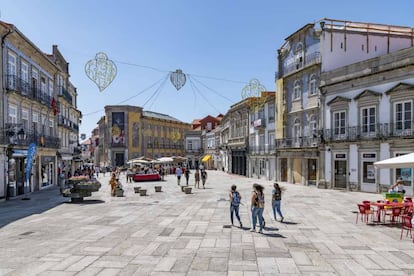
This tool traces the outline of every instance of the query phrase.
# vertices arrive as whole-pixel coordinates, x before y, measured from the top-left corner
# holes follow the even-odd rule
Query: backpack
[[[232,192],[232,203],[230,203],[234,206],[239,206],[240,204],[240,196],[239,192],[235,191],[236,192]]]
[[[274,189],[272,196],[272,201],[280,201],[281,199],[281,191],[276,189]]]
[[[255,206],[259,208],[264,208],[264,195],[262,192],[260,196],[256,191],[256,199]]]

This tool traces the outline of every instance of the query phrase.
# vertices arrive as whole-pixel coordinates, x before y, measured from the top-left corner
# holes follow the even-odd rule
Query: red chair
[[[402,226],[401,231],[400,240],[402,239],[403,231],[405,230],[407,231],[406,235],[408,238],[408,233],[410,233],[410,238],[413,238],[412,236],[412,231],[411,233],[412,228],[411,217],[409,216],[404,216],[406,215],[402,216]],[[414,239],[413,239],[413,243],[414,243]]]
[[[358,206],[359,212],[357,213],[356,224],[357,224],[358,219],[359,215],[361,215],[361,219],[362,223],[364,220],[367,224],[368,223],[369,215],[371,215],[371,221],[374,219],[372,219],[374,212],[373,210],[372,210],[364,204],[357,204]]]
[[[396,221],[396,217],[398,221],[398,218],[401,216],[402,212],[402,208],[400,207],[394,207],[390,209],[391,211],[392,212],[388,212],[386,211],[384,215],[384,223],[386,220],[386,216],[390,216],[390,221],[393,225]]]

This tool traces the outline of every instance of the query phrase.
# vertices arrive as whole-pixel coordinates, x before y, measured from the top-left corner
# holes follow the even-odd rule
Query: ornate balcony
[[[53,98],[40,89],[36,87],[34,87],[29,83],[19,78],[15,75],[7,75],[6,78],[6,91],[10,92],[11,93],[16,93],[25,97],[36,101],[48,107],[51,107],[52,99]]]
[[[2,144],[5,144],[21,146],[27,146],[31,143],[36,143],[38,147],[51,148],[57,149],[60,148],[60,141],[59,137],[46,135],[30,130],[24,129],[21,124],[6,124],[6,128],[0,131],[0,140]]]
[[[378,124],[366,126],[355,126],[339,129],[325,129],[323,137],[324,141],[329,142],[352,142],[362,140],[382,139],[403,138],[414,138],[414,124],[409,125],[403,124],[386,123],[384,124]]]
[[[256,146],[249,146],[249,154],[272,154],[275,152],[276,146],[277,145],[258,145]]]
[[[287,138],[281,139],[277,139],[276,142],[276,148],[317,148],[319,144],[320,140],[320,138],[313,136],[307,136],[305,137]]]

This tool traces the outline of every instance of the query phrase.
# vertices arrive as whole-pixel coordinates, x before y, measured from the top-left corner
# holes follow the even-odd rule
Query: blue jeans
[[[230,206],[230,216],[232,225],[234,224],[233,221],[234,223],[233,217],[233,213],[234,213],[236,217],[239,221],[241,224],[241,220],[239,214],[239,206],[234,206],[232,203]]]
[[[261,231],[263,228],[263,213],[264,209],[263,208],[259,208],[255,206],[254,206],[252,210],[252,228],[255,229],[256,227],[257,219],[257,217],[259,222],[260,228]]]
[[[276,219],[276,212],[278,213],[280,217],[284,217],[283,216],[281,212],[280,205],[281,207],[281,201],[279,200],[277,200],[272,202],[272,207],[275,221]]]

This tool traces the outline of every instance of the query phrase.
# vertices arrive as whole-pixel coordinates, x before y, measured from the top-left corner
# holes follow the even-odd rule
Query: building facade
[[[380,192],[388,189],[399,178],[403,179],[407,195],[413,196],[413,168],[379,169],[374,168],[374,162],[412,152],[414,147],[414,47],[405,49],[322,73],[321,88],[324,98],[324,137],[326,149],[323,153],[325,157],[325,177],[330,186],[337,188],[356,190],[367,192]]]
[[[80,122],[81,114],[76,107],[76,89],[70,84],[68,64],[58,50],[57,46],[53,46],[53,52],[49,55],[45,54],[13,25],[0,21],[1,46],[0,65],[1,70],[0,79],[2,84],[1,97],[2,103],[0,107],[2,131],[1,130],[0,176],[2,184],[0,188],[0,198],[6,198],[20,195],[52,186],[58,185],[58,174],[63,168],[63,159],[67,164],[70,169],[75,147],[77,149],[78,126]],[[29,145],[35,143],[37,150],[27,182],[25,174]],[[60,112],[63,112],[63,124],[59,119]],[[71,97],[71,101],[67,99]]]
[[[258,106],[250,110],[249,117],[250,117],[249,136],[248,159],[248,176],[252,178],[261,178],[269,180],[275,180],[276,175],[275,172],[276,167],[275,150],[275,92],[262,92],[261,96],[265,99],[262,106]]]
[[[101,167],[106,166],[113,167],[126,165],[128,160],[144,156],[148,158],[155,159],[165,156],[185,156],[184,143],[184,133],[191,129],[191,125],[180,121],[168,115],[150,111],[145,111],[140,107],[124,105],[118,105],[116,106],[105,106],[105,116],[98,121],[99,134],[100,138],[99,153],[99,163]]]

